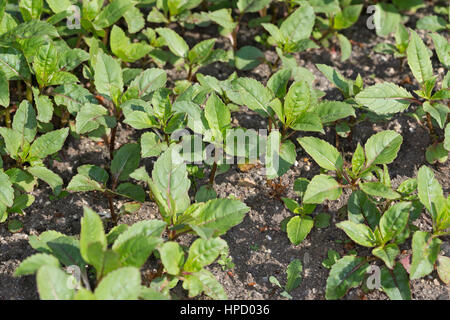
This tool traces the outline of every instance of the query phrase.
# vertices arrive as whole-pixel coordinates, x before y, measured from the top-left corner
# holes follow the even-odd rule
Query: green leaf
[[[293,12],[289,17],[284,20],[280,27],[280,31],[286,39],[290,42],[297,42],[303,39],[306,39],[310,37],[315,20],[315,14],[313,8],[306,4],[300,7]]]
[[[331,67],[327,65],[323,64],[316,64],[316,66],[325,76],[329,81],[333,83],[336,87],[340,89],[346,98],[354,96],[355,92],[354,93],[353,83],[352,81],[347,79],[340,73],[338,71]]]
[[[450,69],[450,44],[446,38],[437,33],[434,33],[430,35],[433,41],[435,48],[436,52],[440,62],[444,65],[445,68]]]
[[[150,237],[144,234],[139,234],[128,238],[125,241],[123,237],[119,237],[120,242],[114,243],[113,250],[115,252],[119,255],[120,262],[122,266],[132,266],[137,268],[141,268],[145,263],[155,248],[162,243],[162,239],[158,237],[154,236]]]
[[[330,269],[340,258],[340,257],[339,253],[334,250],[330,249],[327,252],[327,258],[322,261],[322,264],[325,268]]]
[[[386,130],[378,133],[370,137],[367,141],[365,145],[365,149],[367,161],[366,168],[378,164],[388,164],[393,162],[396,157],[401,145],[403,140],[402,136],[394,131],[390,130]]]
[[[440,278],[446,285],[450,285],[450,258],[442,255],[438,257],[437,271]]]
[[[212,134],[215,141],[222,142],[224,138],[225,129],[229,127],[231,123],[231,115],[230,111],[222,101],[217,97],[215,93],[212,93],[206,103],[205,107],[205,111],[204,115],[208,122],[209,126],[212,130]]]
[[[67,137],[69,132],[69,128],[64,128],[47,133],[39,137],[35,140],[31,146],[29,153],[29,157],[36,157],[42,159],[61,150],[62,147]]]
[[[10,47],[0,47],[0,71],[2,71],[8,80],[26,80],[31,78],[29,67],[24,55],[18,50],[14,48]]]
[[[295,145],[289,140],[284,141],[286,142],[281,142],[281,135],[279,131],[272,131],[267,138],[265,163],[266,167],[266,177],[270,179],[280,177],[288,171],[291,166],[295,163],[296,159],[296,154]]]
[[[382,238],[384,243],[396,237],[403,231],[407,224],[409,219],[409,212],[411,208],[411,202],[401,202],[393,205],[384,213],[380,220],[379,224]]]
[[[144,202],[146,194],[144,190],[141,186],[137,185],[127,182],[121,184],[117,187],[116,192],[117,193],[121,195],[135,200],[140,202]]]
[[[356,95],[355,100],[360,104],[368,107],[372,111],[378,114],[387,114],[401,112],[408,108],[410,104],[410,99],[414,97],[405,89],[389,82],[383,82],[367,87],[362,91]]]
[[[373,249],[372,252],[373,255],[381,259],[386,265],[389,269],[394,269],[395,259],[400,253],[400,251],[397,245],[398,244],[387,244],[386,246],[382,247],[381,246]]]
[[[433,271],[435,262],[436,262],[440,249],[441,240],[424,231],[416,231],[413,236],[412,241],[412,251],[413,249],[412,261],[410,269],[410,280],[418,279],[425,276],[429,274]]]
[[[388,296],[392,300],[411,300],[411,292],[410,288],[408,275],[401,263],[397,263],[392,272],[384,266],[381,269],[381,286],[383,290]]]
[[[338,120],[346,118],[350,116],[356,117],[355,112],[353,106],[347,103],[338,101],[324,101],[316,106],[315,111],[319,116],[322,123],[329,123],[334,122]]]
[[[193,219],[189,224],[192,225],[203,228],[207,228],[213,230],[213,236],[219,236],[224,234],[232,227],[241,223],[244,218],[246,213],[251,209],[239,200],[224,198],[220,199],[212,199],[205,203],[199,205],[197,209],[191,214]]]
[[[126,62],[134,62],[142,58],[148,54],[152,50],[151,46],[143,42],[131,42],[130,38],[127,37],[125,33],[121,28],[116,25],[114,25],[111,30],[110,41],[111,50],[115,55],[121,59]]]
[[[187,175],[186,165],[180,155],[177,147],[172,146],[159,157],[154,166],[152,173],[152,179],[153,183],[150,184],[154,197],[159,193],[170,211],[167,214],[181,213],[189,206],[190,202],[188,192],[190,185],[190,181]],[[156,193],[152,186],[153,184],[160,191]]]
[[[26,169],[30,173],[34,176],[44,181],[48,184],[49,184],[52,189],[54,193],[59,194],[61,190],[63,183],[63,182],[62,178],[55,173],[43,166],[33,166]]]
[[[416,24],[416,28],[420,29],[434,32],[446,30],[446,28],[447,22],[441,17],[433,15],[429,15],[419,19]]]
[[[325,213],[319,213],[314,217],[314,221],[316,228],[326,228],[330,226],[330,221],[331,217],[329,214]]]
[[[165,71],[161,69],[154,68],[150,68],[145,70],[132,81],[129,88],[136,88],[138,91],[138,98],[143,97],[163,87],[166,83],[167,79],[167,75]]]
[[[334,29],[335,29],[339,30],[348,28],[354,24],[358,19],[360,15],[363,5],[350,5],[348,6],[347,6],[341,11],[337,13],[334,19]]]
[[[20,0],[19,3],[19,8],[21,13],[24,20],[25,21],[29,21],[36,18],[38,21],[43,11],[43,0]]]
[[[96,181],[89,178],[84,175],[80,174],[76,174],[69,183],[67,187],[67,190],[71,191],[80,192],[92,191],[96,190],[99,191],[103,191],[104,189],[101,184]]]
[[[194,273],[190,275],[185,276],[185,279],[183,283],[183,288],[189,291],[189,296],[193,297],[199,294],[203,291],[208,296],[213,299],[218,300],[226,300],[227,296],[223,288],[210,271],[204,269],[199,272]]]
[[[309,184],[304,196],[303,202],[307,204],[312,203],[320,204],[327,199],[330,200],[337,200],[342,193],[342,188],[336,180],[329,176],[322,174],[314,177]]]
[[[169,274],[174,275],[178,275],[184,263],[184,254],[183,250],[179,244],[175,242],[170,241],[164,243],[159,250],[160,256],[161,256],[161,260],[165,268]]]
[[[269,5],[270,1],[271,0],[238,0],[236,5],[237,5],[238,10],[242,13],[257,12]]]
[[[100,94],[103,94],[109,97],[117,104],[118,98],[122,94],[123,88],[123,84],[122,71],[119,62],[118,62],[110,56],[102,52],[98,53],[94,67],[94,81],[96,89]]]
[[[134,2],[127,0],[113,0],[95,17],[94,23],[98,28],[103,29],[112,25],[116,22],[129,10],[134,6]]]
[[[377,227],[380,219],[380,214],[374,202],[372,202],[366,194],[360,190],[355,190],[351,195],[348,201],[347,205],[348,215],[348,219],[356,223],[367,223],[373,231]]]
[[[427,147],[425,156],[428,163],[433,164],[437,162],[444,163],[447,161],[448,157],[448,151],[444,148],[443,143],[436,143],[438,144],[434,144]]]
[[[360,189],[367,194],[372,196],[385,198],[387,199],[391,199],[391,200],[400,198],[400,194],[399,194],[383,184],[384,183],[378,182],[368,182],[364,183],[360,183]]]
[[[443,104],[438,103],[434,103],[432,104],[427,101],[423,103],[423,110],[431,115],[433,119],[437,122],[440,128],[443,129],[447,121],[447,116],[450,111],[449,112],[449,107]]]
[[[9,207],[13,206],[14,192],[14,190],[7,174],[4,173],[3,170],[0,170],[0,204],[2,204],[8,207]]]
[[[237,69],[246,71],[251,70],[255,68],[259,65],[264,62],[265,58],[264,53],[259,49],[253,46],[242,46],[235,54],[235,66]]]
[[[301,261],[297,259],[293,259],[289,264],[286,271],[287,275],[287,282],[285,286],[285,291],[290,292],[299,286],[302,280],[302,275],[303,267]]]
[[[62,105],[67,107],[68,111],[72,114],[76,114],[80,110],[82,106],[88,103],[97,104],[98,103],[94,95],[93,95],[86,89],[81,86],[74,84],[68,84],[55,88],[54,92],[53,92],[55,103],[60,106]]]
[[[157,238],[161,236],[166,226],[166,223],[160,220],[146,220],[135,223],[127,229],[122,231],[115,241],[112,249],[115,250],[121,246],[129,240],[138,236],[142,236],[150,238]]]
[[[364,258],[353,256],[345,256],[338,260],[332,267],[329,276],[327,280],[325,296],[327,300],[339,299],[345,295],[349,289],[358,287],[364,278],[369,265]]]
[[[347,37],[339,33],[338,36],[341,52],[341,62],[343,62],[350,58],[352,51],[352,47],[350,42]]]
[[[140,160],[140,148],[139,144],[130,144],[132,143],[124,145],[118,150],[114,153],[114,157],[111,163],[111,172],[117,178],[121,181],[127,180],[130,174],[138,168]]]
[[[141,12],[139,8],[135,7],[132,7],[124,13],[123,17],[125,20],[128,26],[128,32],[132,34],[136,33],[145,27],[145,19],[142,12]]]
[[[31,143],[36,135],[37,129],[37,125],[36,114],[34,109],[31,103],[26,100],[23,100],[16,111],[12,125],[12,128],[19,133],[20,132],[22,145],[23,145],[24,141]]]
[[[171,52],[178,56],[183,58],[187,58],[188,56],[189,48],[185,40],[174,31],[170,29],[166,28],[156,28],[155,30],[157,31],[160,36],[164,38],[165,42],[165,43],[169,48]]]
[[[401,16],[394,5],[385,3],[379,3],[376,5],[376,9],[374,17],[374,21],[377,35],[385,37],[394,32],[395,32],[398,26],[401,21]]]
[[[337,149],[327,142],[318,138],[312,137],[306,137],[302,138],[298,138],[298,141],[305,151],[323,168],[329,170],[342,170],[343,166],[343,159],[341,155]]]
[[[70,0],[46,0],[47,3],[51,10],[55,13],[59,13],[67,10],[71,5],[71,4]]]
[[[307,236],[311,230],[314,224],[314,220],[309,216],[299,217],[301,216],[295,216],[291,218],[287,225],[287,232],[289,240],[295,245],[300,244]]]
[[[376,239],[374,234],[372,230],[367,226],[363,224],[354,222],[349,220],[336,224],[336,228],[337,227],[341,229],[356,243],[366,247],[374,247],[376,244]]]
[[[280,69],[272,75],[269,79],[267,83],[267,88],[269,88],[276,97],[280,99],[283,99],[286,94],[286,91],[287,85],[291,77],[291,70],[287,69]]]
[[[221,253],[228,248],[227,242],[219,238],[214,238],[206,240],[199,238],[193,242],[189,249],[188,257],[184,265],[183,270],[189,272],[198,272],[202,270],[202,268],[214,262]]]
[[[59,53],[55,45],[51,42],[45,45],[40,46],[34,58],[33,65],[38,83],[41,88],[47,86],[56,72],[59,71],[58,64],[58,57]]]
[[[139,269],[132,267],[123,267],[112,272],[107,275],[99,284],[95,290],[95,298],[102,300],[137,300],[140,292],[141,280]]]
[[[10,99],[9,84],[8,80],[3,72],[0,66],[0,106],[2,106],[6,108],[8,107],[10,103]]]
[[[93,165],[83,165],[77,168],[78,173],[96,181],[104,185],[108,181],[109,177],[109,176],[106,170],[100,167]]]
[[[70,276],[58,267],[51,265],[44,265],[38,270],[36,278],[37,286],[39,294],[41,300],[71,300],[74,295],[74,289],[67,284],[71,283]]]
[[[141,155],[143,158],[150,157],[155,157],[159,156],[164,149],[163,145],[160,140],[158,136],[153,132],[145,132],[141,137]]]
[[[422,166],[419,170],[417,175],[418,189],[418,196],[420,201],[426,208],[433,218],[433,222],[435,222],[440,208],[436,207],[439,203],[439,199],[443,198],[443,191],[432,170],[426,166]]]
[[[203,41],[199,42],[190,50],[188,54],[188,58],[191,64],[191,65],[195,65],[202,64],[212,55],[216,39],[208,39]]]
[[[36,107],[38,114],[36,119],[41,122],[45,123],[49,123],[52,118],[53,114],[53,103],[48,96],[44,95],[39,95],[38,90],[34,90],[36,88],[33,88],[34,97],[34,99]]]
[[[250,78],[242,77],[244,78],[238,78],[232,82],[232,85],[237,94],[235,98],[234,96],[229,97],[233,102],[239,105],[246,105],[250,109],[256,112],[262,116],[266,117],[271,114],[268,107],[271,101],[273,96],[269,89],[265,88],[261,83],[254,79]]]
[[[58,259],[53,256],[48,254],[44,254],[40,253],[41,254],[35,254],[27,258],[21,262],[14,272],[14,276],[17,277],[17,276],[30,275],[36,273],[42,266],[47,265],[58,267],[60,266]]]
[[[410,30],[410,41],[407,50],[407,54],[408,64],[414,76],[420,84],[422,84],[433,76],[433,71],[431,61],[429,54],[428,49],[422,40],[414,30]]]
[[[91,263],[91,260],[88,254],[88,247],[93,243],[97,242],[101,244],[103,250],[106,250],[107,246],[107,242],[102,220],[101,220],[100,216],[91,209],[87,207],[84,207],[84,215],[81,219],[80,245],[80,251],[83,258],[86,262]]]
[[[102,125],[106,127],[108,126],[105,117],[110,114],[107,109],[100,105],[87,103],[88,104],[83,105],[77,114],[76,118],[75,129],[78,134],[85,134],[93,131],[97,129]]]

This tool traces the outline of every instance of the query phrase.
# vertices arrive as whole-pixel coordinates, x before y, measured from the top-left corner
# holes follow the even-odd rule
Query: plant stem
[[[32,103],[33,101],[33,94],[30,86],[27,85],[26,88],[26,97],[28,101]]]
[[[430,114],[428,113],[426,113],[427,121],[428,128],[430,132],[430,134],[434,142],[436,142],[437,139],[434,128],[432,124],[432,120]]]
[[[11,128],[11,120],[10,111],[10,107],[8,107],[7,109],[6,107],[5,114],[5,123],[7,128]]]
[[[111,194],[107,193],[106,194],[108,199],[110,212],[111,214],[111,218],[114,225],[117,225],[118,218],[115,212],[113,201],[113,196]]]
[[[214,180],[217,168],[217,164],[218,163],[214,162],[212,167],[209,179],[209,183],[212,187],[214,184]]]
[[[107,46],[109,38],[110,28],[107,28],[105,31],[105,36],[103,38],[103,43],[106,47]]]

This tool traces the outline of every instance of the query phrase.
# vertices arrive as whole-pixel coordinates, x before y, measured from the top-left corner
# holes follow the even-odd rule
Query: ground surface
[[[283,285],[287,266],[294,259],[300,259],[303,264],[303,279],[301,285],[290,294],[295,299],[325,299],[325,283],[330,271],[321,265],[329,249],[334,249],[342,255],[354,248],[344,243],[347,238],[343,232],[335,227],[335,223],[344,218],[338,215],[338,210],[346,203],[347,194],[338,201],[330,202],[318,207],[315,213],[328,212],[332,216],[330,227],[322,229],[314,228],[308,237],[298,246],[292,245],[280,227],[280,221],[291,215],[282,202],[269,196],[270,189],[266,185],[262,169],[256,167],[244,173],[235,165],[229,171],[217,177],[215,189],[220,197],[234,195],[246,203],[251,209],[242,224],[235,227],[224,236],[229,245],[235,266],[229,273],[216,264],[210,268],[223,285],[230,299],[286,299],[280,296],[281,291],[267,279],[274,275]],[[16,217],[23,221],[25,228],[21,233],[11,234],[4,224],[0,224],[0,299],[38,299],[34,276],[15,278],[11,275],[19,263],[35,251],[28,245],[28,236],[52,229],[72,235],[79,234],[83,206],[88,205],[98,212],[108,212],[108,204],[104,198],[94,193],[82,193],[72,194],[61,200],[49,201],[51,190],[41,182],[39,190],[35,192],[36,201],[27,211],[25,216]],[[315,88],[327,92],[325,99],[341,99],[340,94],[315,67],[316,63],[328,64],[337,68],[346,76],[354,79],[359,72],[366,81],[365,85],[386,81],[402,84],[410,90],[415,87],[403,83],[407,76],[412,77],[407,66],[401,67],[402,61],[389,56],[374,53],[373,47],[384,40],[377,37],[374,31],[366,28],[364,15],[357,24],[344,32],[347,37],[362,44],[353,46],[353,54],[347,62],[341,64],[339,55],[323,49],[316,49],[296,55],[299,65],[308,68],[316,77]],[[426,164],[425,149],[430,143],[428,131],[408,116],[400,115],[387,122],[374,124],[365,122],[356,126],[352,140],[343,140],[340,145],[345,153],[354,150],[358,142],[364,143],[375,132],[387,129],[395,130],[403,136],[404,140],[397,159],[389,168],[394,186],[410,177],[415,177],[420,166]],[[48,166],[62,176],[66,186],[81,164],[105,165],[108,158],[106,147],[84,138],[80,140],[70,137],[60,154],[62,161],[54,161]],[[450,291],[433,272],[430,276],[412,282],[413,299],[450,299]],[[298,162],[282,179],[281,183],[287,187],[285,196],[294,197],[293,181],[300,176],[310,179],[319,172],[319,168],[311,159],[305,161],[306,154],[299,150],[297,158]],[[244,111],[233,115],[236,124],[249,128],[266,128],[266,122],[252,111]],[[140,220],[155,218],[158,213],[156,206],[148,201],[137,214],[122,217],[121,222],[130,224]],[[450,161],[431,166],[447,195],[450,188]],[[224,63],[216,63],[199,71],[225,80],[234,70]],[[365,295],[360,288],[349,291],[345,299],[388,299],[385,294],[376,290]],[[217,35],[215,27],[188,31],[183,35],[193,42]],[[265,83],[270,75],[268,65],[261,65],[250,72],[239,72],[240,76],[252,77]],[[124,125],[119,130],[118,145],[135,140],[138,136],[131,128]],[[240,31],[239,46],[250,44],[258,46],[252,39],[259,30],[249,30],[244,27]],[[184,71],[172,69],[167,71],[171,82],[185,77]],[[420,10],[406,26],[414,26],[416,20],[431,8]],[[216,46],[226,49],[231,48],[228,40],[221,38]],[[450,244],[448,236],[442,247],[445,255],[450,256]],[[417,220],[423,229],[430,228],[429,222],[423,216]],[[434,68],[442,79],[444,70],[435,59]],[[326,140],[334,142],[334,130],[326,129]],[[401,248],[404,255],[411,253],[410,240]],[[266,50],[266,59],[275,61],[275,53],[271,50]],[[145,164],[150,171],[152,160],[146,160]],[[359,253],[363,253],[361,247],[355,247]]]

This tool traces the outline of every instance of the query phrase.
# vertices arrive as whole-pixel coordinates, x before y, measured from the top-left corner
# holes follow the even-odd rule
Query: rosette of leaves
[[[431,169],[423,165],[418,171],[417,182],[418,197],[425,208],[427,213],[431,216],[432,222],[432,231],[416,231],[413,236],[412,241],[412,259],[410,271],[410,279],[418,279],[429,274],[434,270],[435,266],[442,281],[448,285],[450,281],[449,257],[440,255],[440,248],[443,241],[440,237],[444,237],[450,233],[450,206],[449,198],[444,196],[442,188]]]
[[[336,261],[332,267],[327,282],[326,299],[338,299],[345,295],[349,289],[359,286],[366,277],[366,272],[370,262],[377,258],[385,262],[381,269],[380,279],[381,289],[393,300],[411,300],[411,294],[408,275],[402,264],[396,260],[400,253],[398,245],[404,242],[409,235],[408,225],[410,221],[411,202],[400,202],[390,206],[382,215],[374,203],[362,193],[352,193],[353,199],[349,200],[348,213],[348,219],[335,225],[341,229],[356,243],[365,247],[372,248],[371,254],[375,257],[361,257],[350,255],[345,256]]]
[[[240,26],[243,22],[242,19],[246,13],[250,13],[263,12],[270,4],[271,0],[238,0],[236,3],[236,8],[239,16],[234,19],[232,13],[234,8],[221,8],[217,10],[213,10],[206,13],[205,14],[207,18],[215,23],[219,26],[219,34],[230,39],[230,40],[234,50],[237,50],[238,45],[237,42],[237,36]],[[248,58],[254,61],[259,57],[262,52],[254,46],[245,46],[248,47],[245,51]],[[271,17],[267,15],[262,15],[260,21]],[[244,51],[240,53],[244,56]]]
[[[311,216],[317,205],[313,204],[303,204],[302,202],[304,194],[309,183],[309,180],[305,178],[297,178],[294,183],[294,190],[300,199],[300,204],[293,199],[287,198],[282,198],[282,200],[288,209],[295,215],[282,221],[282,227],[287,233],[287,235],[292,244],[297,245],[299,244],[307,237],[314,225],[314,220]]]
[[[49,123],[52,118],[55,108],[53,102],[48,96],[51,86],[78,83],[78,78],[72,71],[89,58],[88,53],[80,49],[71,49],[63,39],[56,40],[59,35],[55,27],[45,21],[31,20],[13,27],[7,32],[0,36],[0,41],[3,45],[0,51],[0,84],[2,88],[0,96],[0,104],[10,110],[9,81],[17,81],[17,87],[20,98],[27,98],[30,102],[34,101],[37,112],[37,118],[40,123]],[[6,122],[9,126],[9,112],[5,110]],[[23,91],[22,85],[26,84],[26,96],[21,96]],[[63,110],[58,110],[57,114],[64,119]]]
[[[55,195],[59,195],[62,190],[63,180],[55,173],[45,166],[44,161],[47,157],[56,154],[62,147],[68,135],[69,129],[67,128],[51,131],[38,136],[38,122],[36,119],[36,113],[32,105],[25,99],[20,105],[14,115],[11,128],[5,127],[0,127],[0,133],[2,145],[0,149],[0,153],[8,158],[6,170],[1,170],[0,199],[0,204],[1,220],[4,221],[7,217],[7,213],[14,212],[20,213],[34,201],[34,197],[30,194],[34,189],[39,179],[47,183],[52,189]]]
[[[191,203],[188,193],[190,185],[186,165],[180,153],[180,145],[172,144],[158,159],[155,164],[150,178],[143,166],[131,174],[131,178],[148,183],[152,197],[158,206],[160,214],[168,226],[169,239],[174,241],[180,234],[189,233],[195,233],[204,239],[207,239],[225,234],[230,228],[240,223],[249,209],[247,206],[240,201],[232,198],[218,199],[212,199],[206,202]]]
[[[318,47],[313,40],[309,39],[312,33],[316,18],[314,10],[309,4],[304,3],[287,17],[279,26],[271,23],[261,23],[262,27],[269,33],[268,43],[272,45],[276,46],[278,56],[281,58],[285,56],[289,57],[291,53],[304,51],[310,48],[316,48]]]
[[[106,45],[109,33],[109,28],[119,21],[123,17],[128,27],[128,33],[136,33],[142,29],[145,25],[145,18],[138,6],[140,1],[126,0],[113,0],[106,2],[99,0],[84,1],[80,3],[77,3],[78,9],[74,9],[70,0],[50,0],[46,2],[54,14],[49,20],[56,24],[64,36],[77,36],[76,46],[79,46],[83,36],[88,36],[91,34],[98,38],[103,38]],[[30,11],[33,7],[33,3],[43,2],[41,1],[25,1],[30,4]]]
[[[202,2],[202,0],[184,0],[180,1],[174,0],[159,0],[161,1],[156,1],[155,6],[153,6],[147,17],[147,22],[158,23],[163,23],[167,24],[171,22],[177,22],[185,27],[190,28],[194,25],[199,23],[198,20],[203,21],[201,13],[193,12],[191,11],[198,7]]]
[[[360,190],[369,196],[392,200],[402,199],[404,195],[398,191],[392,190],[387,164],[392,163],[396,157],[403,140],[402,136],[394,131],[386,130],[373,135],[366,142],[364,148],[359,144],[352,157],[351,164],[347,163],[337,149],[327,142],[318,138],[312,137],[297,138],[302,147],[316,162],[324,171],[335,171],[337,180],[333,176],[323,173],[315,176],[309,184],[303,197],[303,203],[312,204],[319,204],[326,200],[337,200],[342,193],[343,188],[349,188],[352,190]]]
[[[213,186],[215,176],[220,172],[226,171],[229,167],[229,163],[228,159],[236,157],[238,163],[244,163],[250,161],[256,161],[259,154],[259,148],[265,143],[260,138],[255,130],[248,130],[244,128],[236,127],[231,127],[231,117],[230,104],[226,105],[211,88],[205,92],[211,92],[206,100],[203,108],[187,99],[191,94],[187,94],[179,97],[174,104],[174,108],[178,114],[186,117],[187,127],[192,130],[193,134],[188,133],[184,135],[180,144],[183,148],[182,156],[187,161],[193,163],[204,162],[212,167],[209,178],[209,189]],[[216,90],[222,91],[218,86]],[[203,93],[201,96],[203,101]]]
[[[325,47],[328,47],[331,38],[336,37],[339,42],[341,53],[341,61],[345,61],[351,56],[352,48],[350,40],[340,32],[351,27],[357,22],[361,13],[363,6],[361,1],[341,1],[335,0],[331,1],[315,0],[309,2],[316,14],[315,27],[312,34],[312,38],[315,42],[319,43]]]
[[[438,3],[433,6],[433,10],[435,14],[430,15],[423,17],[418,20],[416,24],[416,28],[433,32],[449,31],[448,30],[450,27],[450,11],[447,4],[443,1],[442,3]]]
[[[203,66],[219,61],[227,61],[226,57],[227,55],[225,51],[221,49],[214,50],[215,39],[210,39],[199,42],[194,47],[190,48],[189,47],[185,40],[174,31],[168,28],[157,28],[156,31],[164,40],[164,46],[168,46],[169,50],[179,59],[175,63],[175,65],[182,65],[187,72],[187,80],[190,82],[198,69]]]
[[[396,58],[401,58],[406,57],[406,50],[408,46],[409,42],[409,35],[408,31],[404,26],[404,25],[400,23],[397,28],[395,34],[395,44],[387,43],[379,43],[374,47],[374,51],[380,53],[393,55]]]
[[[165,85],[167,78],[166,74],[163,70],[152,68],[143,71],[139,69],[122,69],[118,61],[99,50],[96,55],[92,54],[90,61],[91,66],[85,69],[86,74],[91,77],[95,85],[95,92],[99,94],[95,97],[82,87],[76,86],[66,86],[58,89],[56,95],[59,103],[67,106],[70,112],[76,113],[75,130],[77,134],[87,134],[93,138],[103,138],[109,146],[111,159],[114,159],[115,139],[117,131],[117,125],[123,118],[125,109],[138,105],[145,104],[151,94]],[[140,120],[145,123],[146,118]]]
[[[410,30],[410,37],[408,47],[406,51],[408,64],[412,73],[420,86],[420,89],[414,91],[417,97],[413,96],[409,91],[393,83],[386,82],[367,87],[357,94],[355,98],[356,102],[377,114],[392,114],[405,111],[412,103],[419,106],[411,115],[421,123],[424,116],[434,144],[427,148],[426,157],[430,163],[438,162],[445,162],[448,157],[448,153],[444,147],[444,143],[439,141],[439,137],[435,131],[435,125],[443,130],[447,123],[447,116],[449,112],[449,108],[444,102],[450,98],[449,81],[450,77],[447,73],[442,82],[440,89],[436,89],[437,77],[433,75],[433,70],[430,55],[430,51],[415,31]],[[437,43],[441,43],[441,46],[436,46],[438,53],[438,57],[443,61],[447,61],[449,56],[448,47],[448,42],[439,35],[435,34],[434,39]]]
[[[111,163],[110,171],[111,175],[104,169],[98,166],[92,165],[83,165],[77,168],[77,174],[72,178],[66,190],[77,192],[97,191],[102,193],[108,198],[112,220],[115,225],[118,219],[112,200],[117,197],[124,197],[138,202],[123,204],[122,212],[136,212],[140,207],[140,203],[145,202],[146,194],[143,188],[139,185],[128,182],[130,174],[139,167],[140,159],[140,149],[139,144],[133,143],[124,144],[124,145],[114,153],[114,158]]]
[[[405,180],[398,188],[398,192],[409,195],[408,200],[414,200],[410,202],[399,202],[391,206],[381,215],[377,205],[366,195],[359,191],[353,192],[348,203],[348,220],[338,223],[337,227],[343,230],[355,243],[372,249],[372,255],[384,262],[381,271],[380,280],[381,288],[392,300],[411,300],[409,281],[423,277],[431,273],[436,267],[439,276],[444,283],[449,284],[449,266],[448,262],[450,258],[439,254],[442,241],[440,237],[447,235],[450,225],[448,200],[444,197],[443,192],[431,169],[423,165],[419,170],[417,178]],[[359,268],[366,268],[369,261],[373,260],[373,257],[363,258],[352,256],[346,256],[336,262],[332,268],[327,283],[327,299],[334,299],[342,297],[348,289],[359,285],[365,276],[355,268],[351,274],[348,267],[358,261]],[[412,235],[412,263],[407,271],[397,259],[400,253],[399,245]],[[424,206],[432,219],[432,232],[420,231],[410,223],[419,216]],[[337,282],[338,278],[346,280]],[[417,195],[411,194],[417,190]]]
[[[31,236],[29,240],[31,246],[40,253],[32,255],[23,261],[15,271],[15,276],[36,274],[37,288],[41,299],[50,300],[166,300],[171,298],[170,291],[179,281],[183,281],[183,286],[193,298],[203,292],[214,299],[226,299],[225,291],[213,275],[205,267],[212,263],[222,254],[227,254],[228,247],[225,241],[217,237],[207,239],[199,238],[192,243],[188,250],[173,241],[164,241],[162,236],[167,226],[165,222],[158,220],[144,220],[131,226],[120,224],[105,234],[102,219],[93,211],[85,206],[81,226],[80,239],[54,231],[47,231],[38,236]],[[153,254],[158,260],[158,270],[150,279],[150,285],[144,285],[140,270]],[[184,251],[188,251],[187,259]]]

